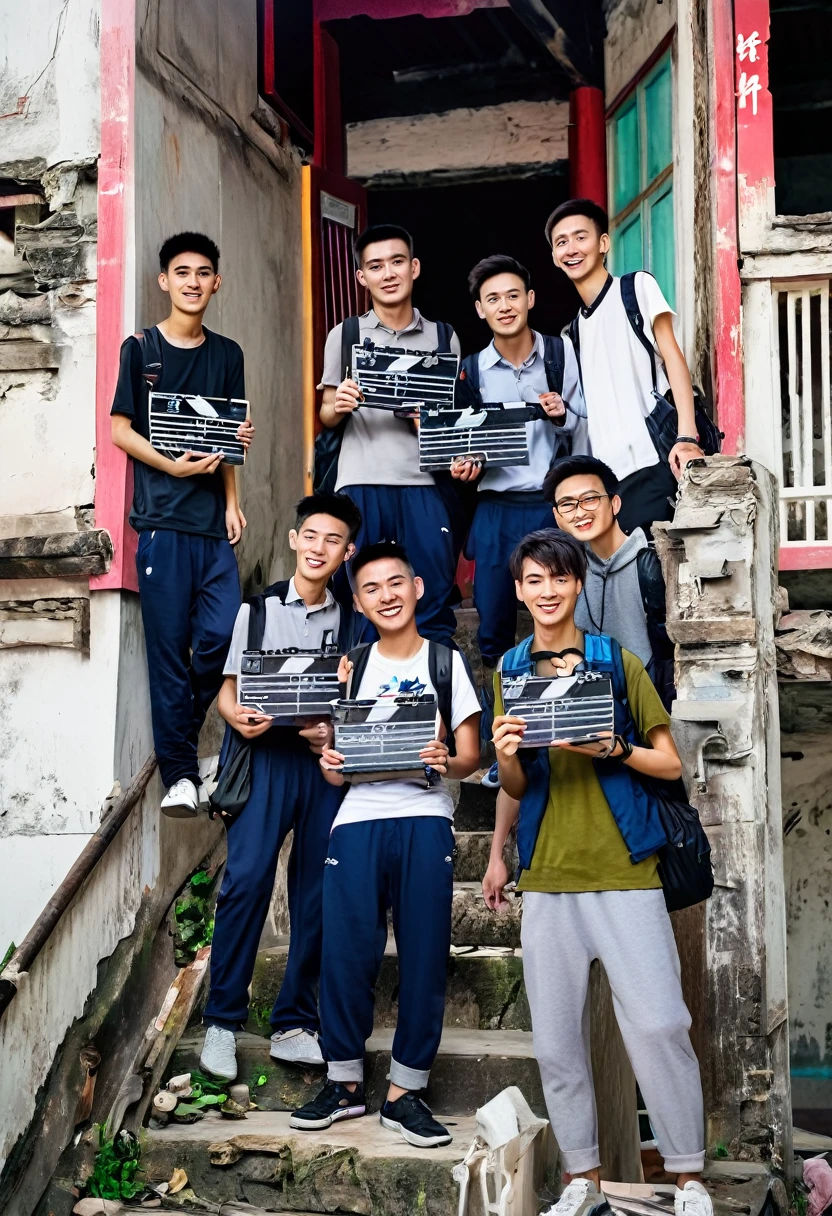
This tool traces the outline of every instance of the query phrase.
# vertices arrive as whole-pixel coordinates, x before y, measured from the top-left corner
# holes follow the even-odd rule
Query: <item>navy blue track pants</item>
[[[228,828],[227,863],[217,905],[211,955],[210,993],[204,1016],[205,1023],[235,1030],[246,1022],[255,961],[274,886],[279,852],[289,830],[294,829],[288,876],[290,943],[285,975],[270,1018],[273,1032],[301,1028],[311,1033],[320,1031],[317,1004],[321,955],[323,878],[330,831],[345,790],[328,785],[320,772],[319,759],[302,742],[290,747],[267,732],[252,747],[251,795],[242,813]]]
[[[137,555],[138,584],[146,643],[154,745],[163,784],[168,788],[184,777],[198,784],[197,739],[207,712],[223,681],[222,674],[240,602],[239,576],[233,548],[227,540],[157,528],[140,534]]]
[[[324,936],[321,978],[321,1021],[329,1077],[334,1080],[362,1081],[365,1044],[373,1029],[374,992],[387,940],[387,909],[391,907],[399,968],[398,1022],[393,1042],[390,1081],[406,1089],[424,1089],[441,1039],[444,1010],[447,961],[450,947],[454,840],[450,820],[441,817],[409,816],[343,824],[335,829],[330,840],[324,880]]]

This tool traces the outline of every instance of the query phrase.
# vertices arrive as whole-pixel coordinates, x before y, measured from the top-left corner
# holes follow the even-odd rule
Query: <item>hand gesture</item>
[[[504,715],[497,715],[493,721],[493,736],[492,740],[498,753],[498,759],[514,756],[517,752],[527,726],[525,719],[518,716]]]
[[[443,775],[447,774],[449,750],[446,744],[438,740],[434,740],[426,745],[420,752],[419,756],[423,763]]]
[[[556,392],[548,392],[539,395],[539,401],[542,408],[549,418],[556,419],[565,417],[566,409],[564,402],[560,394]]]
[[[353,669],[353,664],[346,654],[341,657],[337,673],[338,682],[342,684],[347,684],[350,674]]]
[[[507,867],[502,857],[490,861],[482,883],[483,896],[486,906],[493,910],[500,910],[506,908],[509,902],[504,896],[504,889],[510,880]]]
[[[237,704],[234,708],[232,726],[246,739],[254,739],[265,733],[270,727],[272,723],[272,718],[261,713],[257,710]]]
[[[236,545],[241,539],[243,530],[247,525],[247,520],[238,506],[226,507],[225,520],[228,540],[232,545]]]
[[[339,414],[348,414],[355,410],[363,400],[363,396],[357,383],[350,378],[346,378],[336,389],[334,404],[335,412]]]
[[[306,718],[298,720],[300,725],[299,735],[308,741],[312,752],[317,755],[322,755],[324,748],[331,746],[335,734],[329,718]]]
[[[199,474],[210,474],[216,471],[224,457],[224,452],[213,453],[203,456],[198,456],[189,450],[184,452],[175,460],[171,461],[172,467],[170,471],[173,476],[180,478],[188,477]]]
[[[341,770],[345,762],[345,758],[342,754],[337,752],[330,746],[325,746],[322,750],[320,763],[322,768],[337,771]]]
[[[685,468],[690,461],[701,458],[704,454],[698,445],[685,442],[674,444],[669,454],[668,461],[670,468],[676,479],[680,479]]]
[[[482,459],[471,456],[464,457],[455,457],[451,465],[450,470],[452,478],[465,482],[476,480],[479,476],[482,470],[484,462]]]
[[[241,442],[246,450],[249,448],[253,437],[255,433],[255,427],[249,418],[240,425],[236,434],[237,439]]]

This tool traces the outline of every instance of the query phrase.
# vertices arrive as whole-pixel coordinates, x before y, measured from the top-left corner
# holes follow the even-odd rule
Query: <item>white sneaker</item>
[[[200,1058],[200,1066],[206,1072],[227,1081],[233,1081],[237,1077],[236,1041],[234,1032],[217,1026],[210,1026],[207,1030]]]
[[[185,818],[196,816],[199,803],[199,797],[196,785],[188,778],[178,780],[169,790],[161,802],[161,809],[168,817]]]
[[[604,1195],[598,1191],[591,1179],[581,1177],[573,1179],[566,1187],[555,1205],[546,1212],[543,1216],[581,1216],[597,1208],[599,1215],[611,1211]]]
[[[323,1066],[324,1060],[318,1041],[318,1035],[309,1033],[299,1028],[272,1034],[271,1039],[270,1056],[274,1059],[300,1066]]]
[[[692,1180],[686,1183],[684,1189],[676,1188],[674,1198],[675,1216],[713,1216],[713,1207],[711,1198],[707,1190],[700,1182]]]

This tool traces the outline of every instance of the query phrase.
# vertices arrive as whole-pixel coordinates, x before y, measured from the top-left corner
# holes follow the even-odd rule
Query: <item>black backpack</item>
[[[452,727],[452,698],[453,650],[447,645],[430,640],[429,645],[428,667],[431,683],[436,691],[438,712],[446,728],[446,743],[451,757],[456,755],[454,735]],[[370,655],[372,643],[367,643],[350,651],[347,656],[353,665],[348,686],[348,690],[359,690]],[[473,686],[474,682],[466,663],[466,669]],[[347,696],[347,690],[341,695]]]
[[[654,544],[650,543],[647,548],[640,550],[636,556],[637,574],[652,655],[652,661],[648,668],[648,673],[668,713],[676,697],[674,663],[674,647],[668,636],[666,626],[666,589],[660,562]]]
[[[659,457],[666,462],[678,434],[678,417],[671,391],[664,395],[658,392],[656,353],[644,330],[644,320],[639,307],[635,285],[636,272],[630,272],[620,277],[621,297],[629,323],[650,358],[652,389],[656,405],[644,421]],[[712,418],[712,407],[698,386],[693,386],[696,429],[699,437],[699,445],[707,456],[720,452],[724,435],[716,426]],[[579,316],[570,323],[569,331],[582,381],[580,355]]]
[[[329,428],[323,427],[315,439],[313,488],[315,492],[333,492],[336,484],[340,452],[345,431],[350,415],[346,415],[336,426]],[[360,343],[360,317],[352,316],[345,319],[342,325],[340,365],[342,369],[352,368],[352,347]],[[447,322],[437,321],[438,339],[436,353],[449,353],[453,328]]]

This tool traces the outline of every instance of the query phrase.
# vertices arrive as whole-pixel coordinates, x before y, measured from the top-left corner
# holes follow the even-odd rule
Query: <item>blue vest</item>
[[[634,864],[646,859],[667,843],[655,799],[629,768],[616,759],[596,760],[592,761],[604,795]],[[521,800],[517,829],[517,841],[520,869],[529,869],[548,802],[550,778],[549,748],[521,750],[518,754],[528,781],[526,792]],[[610,636],[584,634],[585,668],[611,675],[615,705],[614,731],[638,747],[642,744],[629,708],[626,679],[620,645]],[[533,667],[530,657],[533,639],[529,637],[505,654],[500,672],[507,677],[531,674]]]

